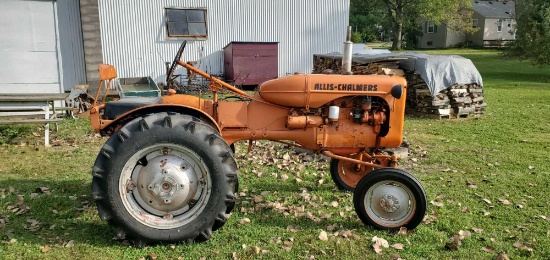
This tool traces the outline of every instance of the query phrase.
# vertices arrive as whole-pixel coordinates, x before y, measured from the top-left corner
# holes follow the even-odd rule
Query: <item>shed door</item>
[[[0,93],[55,93],[62,92],[60,85],[57,46],[55,14],[53,1],[1,0],[0,5],[1,14],[0,20]]]

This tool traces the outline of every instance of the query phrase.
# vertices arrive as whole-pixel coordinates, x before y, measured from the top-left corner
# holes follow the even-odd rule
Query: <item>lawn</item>
[[[229,258],[304,259],[395,259],[399,256],[403,259],[495,259],[500,252],[512,259],[527,258],[547,258],[550,254],[550,197],[546,194],[550,183],[550,93],[550,68],[541,69],[528,63],[501,57],[497,51],[459,49],[427,52],[462,55],[473,60],[484,79],[485,99],[489,106],[483,117],[447,120],[407,117],[405,133],[413,152],[401,165],[420,179],[428,194],[428,217],[414,232],[402,233],[375,230],[362,224],[353,210],[352,194],[337,191],[330,178],[327,161],[317,156],[306,154],[271,143],[259,143],[250,154],[246,154],[246,144],[238,144],[236,156],[240,167],[240,198],[228,222],[205,243],[186,245],[162,245],[136,249],[126,242],[113,240],[114,234],[106,223],[100,220],[90,195],[91,169],[97,153],[106,139],[95,135],[87,121],[68,119],[61,123],[59,132],[54,134],[51,148],[40,146],[41,132],[36,126],[0,128],[0,241],[0,255],[7,259],[61,259],[198,259]],[[390,246],[378,254],[372,248],[374,236],[387,240]],[[328,232],[328,241],[318,239],[322,231]]]

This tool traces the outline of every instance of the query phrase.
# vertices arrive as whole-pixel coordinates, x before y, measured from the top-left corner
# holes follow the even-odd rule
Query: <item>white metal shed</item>
[[[179,44],[185,39],[189,41],[183,60],[192,61],[199,61],[198,67],[212,74],[223,74],[223,47],[232,41],[249,42],[279,42],[279,76],[284,76],[295,72],[310,73],[312,69],[313,54],[341,51],[349,18],[349,0],[223,0],[144,0],[140,1],[130,0],[99,0],[99,7],[103,61],[117,67],[119,77],[151,76],[157,83],[165,80],[165,62],[171,62]],[[197,9],[206,10],[207,37],[200,38],[170,37],[166,34],[166,8]]]
[[[78,2],[73,0],[1,0],[0,5],[2,12],[0,16],[0,74],[0,93],[61,93],[69,90],[77,84],[83,84],[85,80],[81,27]]]

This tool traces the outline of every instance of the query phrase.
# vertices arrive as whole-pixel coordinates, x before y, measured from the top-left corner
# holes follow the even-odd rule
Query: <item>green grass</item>
[[[153,254],[162,259],[232,258],[233,254],[240,258],[299,259],[313,257],[317,259],[389,259],[391,254],[398,254],[404,259],[494,259],[499,252],[505,252],[511,259],[528,258],[544,259],[550,255],[550,222],[540,216],[550,219],[550,198],[547,194],[550,183],[550,115],[550,70],[502,57],[496,51],[459,49],[427,52],[462,55],[473,60],[484,79],[486,101],[489,105],[483,117],[454,120],[441,120],[407,117],[405,134],[414,152],[402,165],[421,180],[428,194],[428,200],[444,203],[441,208],[429,203],[430,223],[421,224],[412,235],[401,236],[394,232],[379,231],[363,226],[354,213],[351,194],[336,191],[328,173],[328,162],[276,145],[261,143],[247,156],[245,144],[239,144],[237,154],[240,169],[241,197],[227,224],[215,233],[209,242],[191,245],[163,245],[137,249],[111,239],[114,235],[107,224],[100,220],[90,197],[91,167],[101,146],[106,139],[95,136],[86,120],[65,120],[60,126],[60,132],[53,134],[52,147],[46,148],[37,143],[44,139],[31,133],[42,133],[35,125],[28,128],[0,128],[0,137],[0,218],[7,223],[0,222],[0,255],[7,259],[63,258],[78,259],[137,259]],[[404,250],[388,248],[379,256],[372,250],[372,236],[386,238],[390,244],[403,243]],[[469,230],[472,236],[463,240],[455,252],[444,247],[459,230]],[[336,223],[335,231],[329,232],[329,241],[318,240],[319,232]],[[39,230],[33,231],[24,228],[30,226],[29,218],[39,222]],[[521,250],[514,247],[515,242],[521,242],[534,251]],[[349,237],[333,236],[338,231],[352,231]],[[21,135],[24,141],[10,144],[10,140]],[[26,205],[29,209],[21,215],[14,213]],[[17,205],[18,196],[23,196],[25,205]],[[38,187],[49,187],[46,193],[37,192]],[[493,246],[494,252],[482,251],[485,246]],[[42,253],[40,248],[48,245],[52,250]],[[255,255],[254,246],[266,251]],[[294,232],[288,226],[300,226],[300,231]],[[511,205],[502,204],[498,199],[511,201]],[[469,188],[467,182],[475,183],[477,189]],[[292,161],[282,160],[287,152]],[[72,239],[74,246],[63,247]],[[474,228],[484,230],[480,233],[473,232]],[[254,201],[260,195],[262,202]]]

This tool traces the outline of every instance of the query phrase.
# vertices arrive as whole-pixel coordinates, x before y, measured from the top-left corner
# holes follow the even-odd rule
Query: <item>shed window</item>
[[[207,11],[204,9],[186,9],[166,8],[166,19],[167,33],[169,37],[190,37],[207,38],[207,28],[206,19]]]
[[[478,19],[472,19],[472,28],[478,28]]]
[[[426,33],[433,33],[437,32],[437,27],[433,22],[429,21],[425,22]]]
[[[497,24],[497,32],[501,32],[502,30],[502,25],[503,21],[502,19],[498,19]]]

